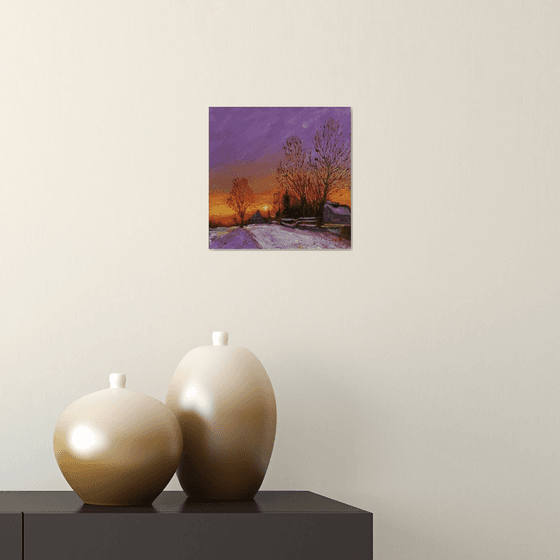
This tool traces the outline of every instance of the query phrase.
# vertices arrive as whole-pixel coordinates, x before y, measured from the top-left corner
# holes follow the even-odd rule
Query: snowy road
[[[350,249],[350,240],[340,239],[338,235],[327,231],[295,229],[275,224],[249,225],[244,228],[217,228],[210,231],[210,249],[217,249]]]

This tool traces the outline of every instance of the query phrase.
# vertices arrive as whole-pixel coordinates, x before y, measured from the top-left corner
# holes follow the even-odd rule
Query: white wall
[[[58,416],[74,399],[106,386],[109,371],[125,371],[129,387],[164,400],[169,379],[181,357],[195,346],[210,343],[211,330],[229,330],[231,343],[251,348],[267,368],[276,391],[279,414],[276,445],[263,489],[309,489],[374,512],[376,560],[556,559],[560,553],[560,294],[560,182],[560,4],[553,2],[331,1],[27,1],[3,0],[0,11],[0,490],[68,489],[52,455],[52,433]],[[351,106],[353,110],[353,250],[348,252],[209,252],[207,246],[208,154],[208,106]]]

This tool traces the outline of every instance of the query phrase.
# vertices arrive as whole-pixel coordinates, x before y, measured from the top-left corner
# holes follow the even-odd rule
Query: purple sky
[[[222,191],[230,191],[232,178],[237,175],[247,177],[256,192],[267,190],[268,186],[273,187],[271,176],[275,171],[279,161],[283,158],[282,147],[286,139],[292,135],[300,137],[306,148],[312,148],[312,139],[315,132],[331,117],[336,118],[342,126],[344,135],[350,138],[351,124],[351,108],[335,108],[284,107],[276,108],[254,107],[211,107],[209,111],[209,142],[210,188]]]

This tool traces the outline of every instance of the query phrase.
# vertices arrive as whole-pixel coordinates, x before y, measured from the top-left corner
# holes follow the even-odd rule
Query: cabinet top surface
[[[142,507],[107,507],[87,505],[72,491],[2,491],[0,495],[0,513],[22,512],[27,514],[40,513],[157,513],[165,514],[192,513],[224,514],[231,513],[349,513],[370,513],[354,507],[308,491],[259,491],[253,500],[232,502],[218,501],[195,501],[186,497],[182,491],[165,491],[153,502],[152,506]]]

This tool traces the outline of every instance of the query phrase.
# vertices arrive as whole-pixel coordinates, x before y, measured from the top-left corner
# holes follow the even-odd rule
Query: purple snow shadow
[[[238,228],[219,238],[210,241],[210,249],[261,249],[261,247],[250,232],[243,228]]]

